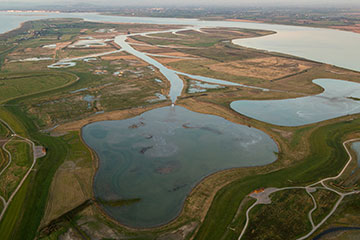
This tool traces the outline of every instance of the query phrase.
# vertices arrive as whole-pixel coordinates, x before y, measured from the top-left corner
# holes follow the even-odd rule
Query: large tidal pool
[[[312,82],[324,88],[324,92],[317,95],[291,99],[277,100],[242,100],[231,102],[231,108],[236,111],[242,114],[261,121],[277,125],[288,126],[298,126],[322,121],[350,114],[360,113],[360,84],[358,83],[347,81],[331,79],[317,79]]]
[[[265,165],[276,160],[277,145],[269,136],[259,130],[230,122],[220,117],[192,112],[182,107],[165,107],[149,111],[137,117],[124,120],[96,122],[84,127],[82,131],[83,140],[99,155],[100,166],[95,177],[94,186],[95,197],[101,202],[104,209],[108,214],[120,222],[133,227],[152,227],[166,223],[178,215],[186,197],[194,186],[204,177],[220,170],[237,167]]]

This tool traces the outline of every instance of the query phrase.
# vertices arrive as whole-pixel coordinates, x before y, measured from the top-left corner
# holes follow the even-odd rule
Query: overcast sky
[[[182,6],[186,5],[191,6],[199,6],[203,5],[214,6],[229,6],[233,5],[242,6],[288,6],[321,6],[325,7],[338,6],[360,6],[360,0],[299,0],[301,1],[293,0],[21,0],[17,1],[11,0],[0,0],[0,8],[2,3],[8,5],[14,4],[18,6],[20,2],[27,6],[32,5],[44,4],[49,5],[67,4],[82,3],[87,3],[105,6],[107,5],[128,6],[170,6],[168,5]]]

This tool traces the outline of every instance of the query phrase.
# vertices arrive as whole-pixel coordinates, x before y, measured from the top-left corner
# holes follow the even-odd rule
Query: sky
[[[315,6],[319,7],[344,6],[360,6],[360,0],[303,0],[299,1],[295,0],[195,0],[197,1],[191,0],[130,0],[132,1],[126,0],[21,0],[17,1],[11,0],[0,0],[0,8],[1,4],[6,5],[19,5],[23,4],[28,6],[31,5],[37,5],[41,4],[52,5],[62,5],[67,4],[86,3],[100,5],[105,6],[103,5],[130,6],[274,6],[272,7],[281,6]]]

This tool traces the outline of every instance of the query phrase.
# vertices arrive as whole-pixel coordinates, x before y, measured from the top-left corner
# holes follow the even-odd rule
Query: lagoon
[[[108,214],[121,223],[133,227],[152,227],[167,223],[178,215],[181,210],[187,196],[193,187],[205,177],[220,170],[238,167],[266,165],[276,160],[277,145],[268,135],[259,130],[230,122],[220,117],[192,112],[180,106],[155,109],[134,118],[124,120],[96,122],[82,128],[82,136],[84,140],[99,156],[99,168],[96,174],[94,185],[95,197],[101,202],[104,209]],[[104,203],[122,202],[119,200],[126,200],[133,203],[123,206],[116,206]]]
[[[317,79],[312,82],[324,88],[324,92],[317,95],[291,99],[275,100],[241,100],[232,102],[230,106],[235,111],[252,118],[268,123],[284,126],[297,126],[309,124],[326,120],[351,114],[360,113],[360,84],[358,83],[348,81],[331,79]]]

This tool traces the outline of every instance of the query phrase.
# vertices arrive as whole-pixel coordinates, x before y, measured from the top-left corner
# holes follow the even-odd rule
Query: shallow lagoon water
[[[141,199],[140,201],[126,206],[117,207],[106,205],[102,206],[108,214],[122,223],[134,227],[152,227],[166,223],[178,215],[186,197],[196,183],[209,174],[225,169],[237,167],[266,165],[276,160],[277,146],[273,140],[263,132],[259,130],[230,122],[220,117],[192,112],[182,107],[166,107],[152,110],[132,119],[113,121],[106,121],[93,123],[84,127],[82,131],[83,138],[88,145],[98,153],[100,165],[95,178],[94,185],[95,198],[108,201],[116,201],[120,199]]]
[[[231,108],[236,111],[242,114],[261,121],[277,125],[286,126],[298,126],[322,121],[350,114],[360,113],[360,101],[350,98],[360,98],[360,84],[354,82],[330,79],[317,79],[312,82],[325,89],[324,92],[318,95],[291,99],[277,100],[245,100],[235,101],[231,103]]]
[[[194,93],[205,92],[209,89],[215,89],[224,88],[224,86],[220,86],[220,85],[204,83],[200,81],[197,81],[191,80],[189,86],[187,90],[188,93]]]

